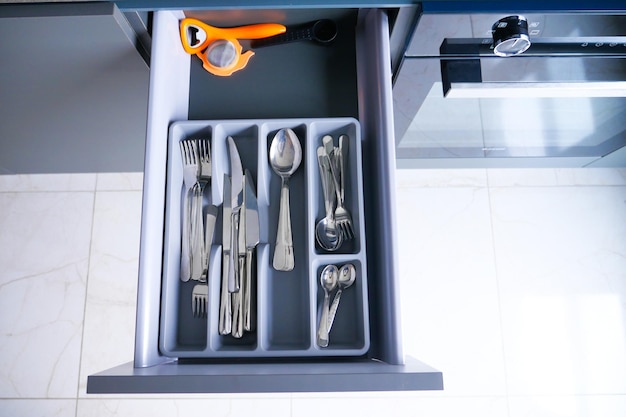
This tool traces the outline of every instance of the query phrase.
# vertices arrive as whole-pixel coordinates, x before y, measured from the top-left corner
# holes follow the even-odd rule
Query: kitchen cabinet
[[[3,40],[0,49],[2,60],[0,67],[0,135],[0,174],[142,171],[143,165],[149,79],[149,68],[144,59],[148,54],[137,39],[138,35],[120,10],[112,3],[76,3],[72,4],[38,4],[0,5],[0,36]]]
[[[443,389],[442,372],[403,354],[400,330],[396,254],[394,199],[395,154],[392,123],[389,18],[382,9],[337,8],[329,9],[167,10],[155,12],[153,25],[150,92],[147,132],[135,354],[133,362],[88,377],[87,393],[165,393],[435,390]],[[277,354],[262,349],[262,357],[255,356],[255,344],[240,346],[223,345],[214,335],[202,336],[218,340],[217,348],[206,357],[190,354],[173,355],[171,351],[182,349],[177,343],[162,345],[164,296],[162,279],[166,279],[164,260],[171,242],[166,241],[166,194],[171,178],[168,173],[168,139],[171,126],[188,120],[211,126],[232,123],[248,124],[250,120],[277,120],[309,127],[309,120],[355,120],[360,130],[363,171],[363,245],[367,243],[362,266],[367,268],[367,310],[365,334],[369,339],[349,355],[329,356],[311,354],[301,355],[297,351],[315,352],[312,329],[303,329],[295,344],[280,345]],[[186,54],[180,43],[179,24],[184,17],[191,17],[219,26],[228,27],[253,23],[274,22],[292,25],[324,18],[334,19],[340,29],[337,38],[331,47],[300,42],[259,49],[246,68],[229,77],[216,77],[206,72],[197,58]],[[316,270],[290,279],[306,280],[294,288],[318,288]],[[312,159],[305,157],[304,168],[315,173]],[[260,268],[271,268],[262,249]],[[304,204],[299,198],[291,202],[296,211]],[[345,255],[329,255],[328,261],[344,259]],[[271,236],[266,244],[272,247],[274,242]],[[303,271],[314,267],[304,264]],[[303,311],[315,311],[314,305]],[[274,303],[290,301],[277,299]]]

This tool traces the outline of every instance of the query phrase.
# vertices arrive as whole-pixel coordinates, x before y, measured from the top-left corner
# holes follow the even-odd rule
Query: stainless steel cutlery
[[[206,210],[205,234],[204,239],[204,252],[202,256],[202,266],[203,270],[201,282],[195,285],[192,291],[192,313],[194,317],[205,318],[208,313],[208,283],[207,285],[210,251],[212,244],[215,227],[218,211],[217,207],[213,205],[209,205]]]
[[[223,335],[231,334],[236,338],[242,337],[244,332],[252,329],[251,308],[253,263],[253,253],[260,240],[258,206],[251,173],[247,169],[245,175],[234,139],[228,136],[227,140],[230,157],[230,175],[224,173],[222,215],[222,267],[219,314],[219,333]],[[183,199],[180,279],[185,282],[191,279],[200,282],[192,288],[191,310],[193,317],[204,318],[208,315],[208,296],[209,258],[219,209],[213,205],[204,206],[204,189],[210,185],[212,165],[209,140],[199,139],[186,139],[179,142],[183,172]]]
[[[233,138],[228,137],[231,176],[224,175],[223,234],[222,240],[223,254],[222,277],[220,295],[220,311],[219,332],[223,335],[231,334],[234,338],[241,338],[245,331],[252,330],[252,322],[251,301],[253,290],[252,280],[253,266],[253,253],[260,240],[258,206],[250,171],[246,170],[244,175],[240,156]]]
[[[203,318],[207,316],[208,298],[208,284],[197,284],[193,287],[192,294],[192,313],[194,317]]]
[[[223,194],[224,193],[222,213],[222,253],[223,257],[222,264],[222,277],[220,290],[219,327],[219,333],[222,335],[230,334],[232,330],[232,322],[231,299],[229,289],[229,283],[231,280],[228,275],[232,272],[232,265],[230,265],[231,257],[231,233],[232,221],[231,216],[232,212],[231,201],[231,181],[228,175],[224,174]]]
[[[348,147],[349,139],[347,135],[339,135],[339,146],[335,148],[332,136],[326,134],[322,139],[322,145],[317,148],[318,163],[324,199],[325,216],[317,223],[315,233],[317,242],[323,250],[334,251],[339,249],[344,241],[355,238],[355,230],[351,214],[345,206],[345,197]]]
[[[252,283],[253,257],[254,251],[260,240],[260,229],[257,198],[254,192],[254,186],[250,172],[246,169],[245,178],[245,185],[244,202],[246,222],[245,233],[246,255],[245,266],[244,293],[243,301],[244,305],[243,309],[244,313],[244,331],[252,331],[251,303],[252,293],[253,288]]]
[[[182,216],[182,234],[180,279],[187,282],[191,277],[192,254],[191,247],[191,227],[192,229],[190,195],[191,191],[196,185],[198,168],[196,154],[195,142],[190,140],[185,140],[180,142],[181,155],[183,167],[183,172],[184,190]]]
[[[192,263],[192,279],[204,281],[207,279],[205,266],[208,262],[208,252],[205,246],[205,232],[214,232],[205,229],[203,207],[204,189],[210,183],[212,166],[209,140],[205,139],[200,139],[195,141],[197,149],[197,162],[198,166],[197,183],[194,192],[193,212],[195,216],[193,221],[192,234],[192,250],[193,254]]]
[[[253,310],[255,266],[255,250],[261,239],[258,202],[252,173],[243,167],[237,144],[232,136],[225,137],[228,152],[229,170],[223,176],[223,197],[221,211],[221,229],[222,261],[219,282],[219,307],[218,334],[240,338],[255,327]],[[211,143],[206,139],[183,139],[179,144],[181,154],[183,183],[180,279],[184,282],[191,280],[196,281],[191,291],[191,313],[194,318],[206,318],[209,314],[209,288],[217,287],[209,284],[211,273],[209,263],[218,214],[218,207],[204,202],[205,189],[211,188],[212,174]],[[336,147],[332,136],[324,135],[317,150],[317,160],[323,194],[325,215],[316,225],[315,233],[318,246],[327,251],[337,251],[346,240],[355,238],[355,229],[351,215],[346,206],[347,185],[349,137],[341,134]],[[280,129],[273,138],[269,150],[269,165],[281,179],[278,227],[272,265],[277,271],[292,271],[295,264],[289,202],[289,179],[302,163],[303,152],[298,137],[291,129]],[[333,265],[326,266],[320,275],[320,284],[325,293],[317,335],[317,345],[327,347],[342,293],[353,284],[356,278],[356,268],[350,263],[339,268]]]
[[[324,147],[317,148],[317,155],[323,193],[325,212],[325,217],[319,220],[316,226],[315,232],[316,240],[322,249],[329,251],[335,251],[340,247],[343,241],[343,235],[337,226],[334,211],[334,183],[330,177],[332,174],[330,170],[330,161],[327,157]]]
[[[299,139],[293,130],[289,129],[280,129],[276,134],[272,140],[269,152],[269,158],[270,164],[275,173],[281,177],[281,187],[279,213],[276,241],[272,265],[276,270],[283,271],[290,271],[294,269],[295,262],[290,211],[289,184],[289,179],[299,167],[302,160],[302,148]]]
[[[330,299],[330,293],[336,289],[338,278],[338,268],[334,265],[327,265],[322,271],[320,275],[320,284],[324,292],[324,296],[317,336],[317,344],[321,347],[327,347],[329,343],[329,334],[328,323]]]
[[[198,281],[206,281],[207,249],[206,251],[204,234],[209,231],[212,235],[212,230],[206,230],[204,225],[203,202],[204,189],[211,179],[211,164],[210,145],[208,139],[187,139],[180,142],[181,157],[183,166],[183,179],[184,185],[183,210],[180,278],[184,281],[191,279]]]
[[[348,263],[338,268],[334,265],[328,265],[323,268],[320,274],[320,285],[324,293],[317,335],[317,344],[321,347],[328,347],[330,338],[329,336],[335,319],[343,291],[353,285],[356,280],[356,268],[352,263]],[[332,304],[330,302],[330,295],[334,292]]]

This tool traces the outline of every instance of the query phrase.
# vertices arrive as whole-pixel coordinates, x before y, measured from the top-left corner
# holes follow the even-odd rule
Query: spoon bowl
[[[356,278],[356,267],[352,264],[345,264],[339,269],[338,274],[338,283],[340,290],[344,290],[349,287],[355,282]]]
[[[289,178],[298,168],[302,160],[302,149],[298,137],[292,129],[280,129],[273,138],[270,147],[269,154],[270,164],[275,173],[282,178]]]
[[[340,247],[343,241],[343,236],[337,227],[334,219],[330,219],[327,217],[323,217],[316,225],[315,233],[317,242],[321,248],[327,251],[335,251]]]
[[[335,265],[327,265],[322,271],[320,275],[320,284],[324,290],[328,294],[334,290],[337,286],[339,281],[339,271]]]
[[[294,131],[290,129],[280,129],[273,138],[270,146],[269,155],[270,164],[274,172],[281,177],[282,181],[277,235],[273,259],[273,268],[279,271],[292,271],[295,265],[289,199],[289,179],[298,168],[302,161],[302,149],[298,138]]]

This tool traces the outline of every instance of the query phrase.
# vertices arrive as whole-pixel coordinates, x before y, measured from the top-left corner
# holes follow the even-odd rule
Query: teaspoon
[[[328,333],[332,328],[332,327],[338,307],[342,293],[342,291],[350,287],[355,282],[356,278],[356,267],[352,264],[344,264],[338,271],[338,277],[337,286],[339,287],[335,295],[331,306],[329,310],[328,325]]]
[[[338,268],[334,265],[327,265],[322,271],[320,275],[320,284],[324,291],[324,298],[318,331],[317,338],[317,344],[321,347],[327,347],[329,343],[329,330],[328,326],[329,308],[329,294],[336,288],[338,281]]]

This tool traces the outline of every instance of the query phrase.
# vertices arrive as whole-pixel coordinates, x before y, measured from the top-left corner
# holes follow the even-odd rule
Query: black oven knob
[[[499,56],[505,57],[518,55],[524,52],[530,47],[531,43],[528,34],[528,23],[525,17],[520,15],[515,15],[502,18],[492,25],[494,53]]]

